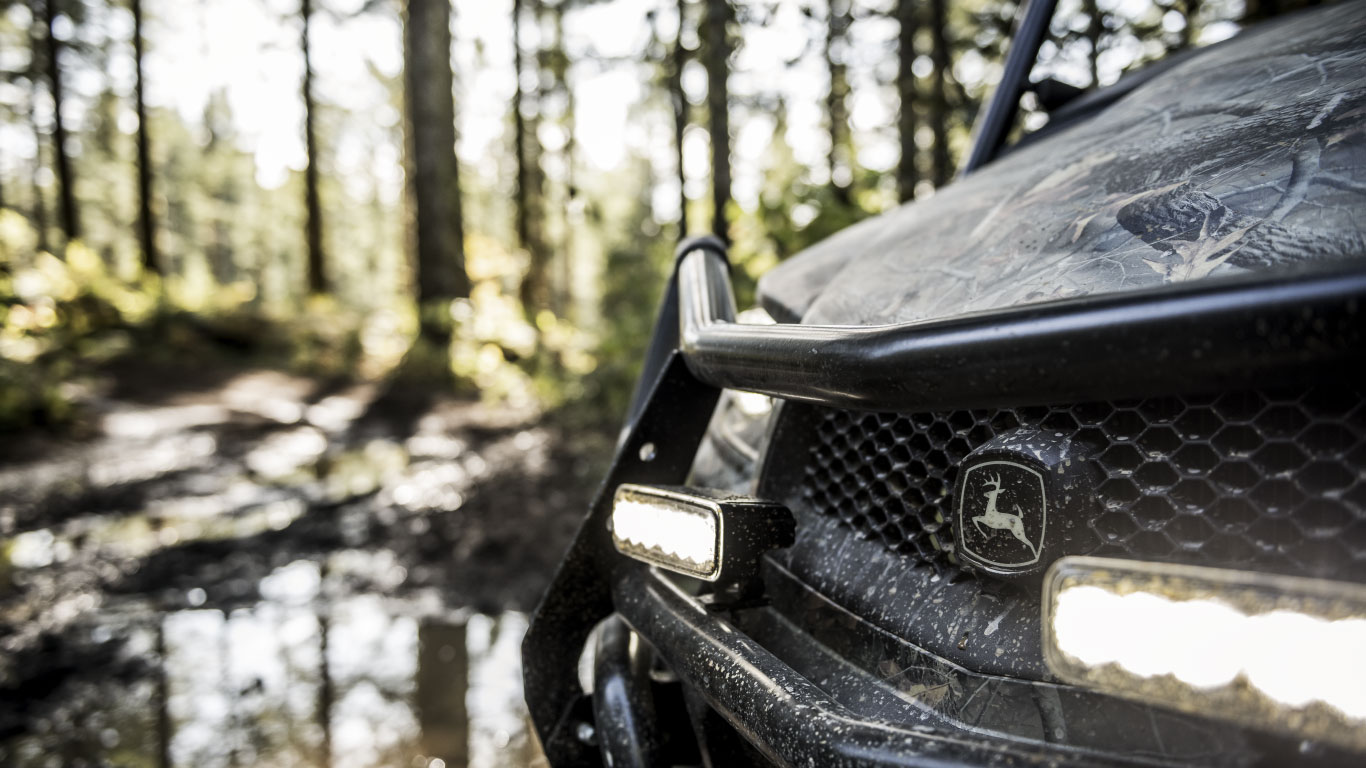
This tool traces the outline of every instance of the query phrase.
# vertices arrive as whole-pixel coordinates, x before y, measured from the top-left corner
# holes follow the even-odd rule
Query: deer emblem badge
[[[1023,513],[1018,505],[1014,505],[1014,514],[998,510],[998,498],[1002,492],[999,473],[988,478],[986,485],[990,490],[984,491],[982,495],[987,501],[987,507],[984,514],[970,518],[980,534],[984,536],[990,535],[983,529],[984,524],[989,529],[1007,531],[1015,538],[1025,545],[1037,559],[1039,553],[1037,546],[1030,542],[1026,535],[1022,518]]]
[[[1033,571],[1044,564],[1049,512],[1047,482],[1043,473],[1025,463],[993,458],[968,465],[960,477],[954,527],[958,553],[970,564],[998,573]]]

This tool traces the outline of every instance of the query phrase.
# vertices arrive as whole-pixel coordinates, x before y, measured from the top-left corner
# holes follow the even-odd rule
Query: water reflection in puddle
[[[515,610],[494,615],[432,610],[433,601],[402,601],[365,593],[318,602],[323,579],[315,562],[298,561],[273,572],[259,586],[264,599],[248,608],[182,610],[158,616],[108,616],[94,627],[72,626],[68,632],[85,635],[92,645],[113,649],[117,661],[106,667],[113,672],[62,683],[58,706],[24,735],[0,742],[0,763],[9,766],[125,765],[221,767],[258,765],[363,768],[370,766],[522,766],[543,764],[521,697],[520,644],[528,618]]]

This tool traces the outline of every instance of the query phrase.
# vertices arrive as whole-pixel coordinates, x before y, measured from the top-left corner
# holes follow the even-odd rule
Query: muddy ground
[[[529,765],[540,761],[521,701],[518,647],[529,613],[571,537],[611,447],[601,432],[560,428],[537,413],[369,383],[321,381],[268,369],[225,366],[129,366],[114,370],[85,398],[83,426],[62,436],[35,432],[6,436],[0,446],[0,766],[212,766]]]

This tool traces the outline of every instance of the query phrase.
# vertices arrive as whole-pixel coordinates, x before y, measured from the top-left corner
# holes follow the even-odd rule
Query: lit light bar
[[[615,493],[610,524],[614,546],[625,555],[679,573],[712,582],[740,582],[757,574],[759,556],[767,550],[791,545],[794,537],[794,524],[788,509],[777,503],[700,489],[622,484]]]
[[[1048,666],[1060,679],[1126,697],[1357,749],[1366,749],[1366,585],[1232,570],[1088,557],[1064,557],[1046,575],[1043,599],[1043,648]]]

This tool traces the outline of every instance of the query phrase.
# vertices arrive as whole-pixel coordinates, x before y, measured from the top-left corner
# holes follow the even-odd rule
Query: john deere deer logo
[[[960,484],[955,523],[960,554],[970,562],[989,569],[1003,572],[1028,569],[1041,561],[1041,554],[1044,547],[1047,511],[1044,477],[1040,472],[1023,463],[994,459],[967,466]]]
[[[1018,505],[1014,505],[1015,515],[998,511],[998,496],[1002,493],[999,472],[986,481],[987,490],[982,495],[988,500],[985,514],[971,518],[980,533],[986,536],[983,525],[995,530],[1006,530],[1027,547],[1037,559],[1038,549],[1026,536],[1022,519],[1022,512]]]

